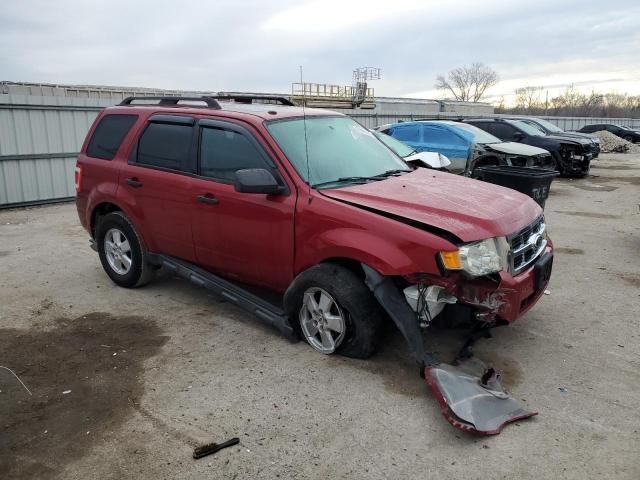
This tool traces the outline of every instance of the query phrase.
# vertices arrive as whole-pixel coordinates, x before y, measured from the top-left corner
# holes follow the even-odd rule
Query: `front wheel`
[[[129,219],[121,212],[117,211],[108,214],[100,219],[95,232],[99,255],[103,268],[108,275],[117,285],[128,288],[139,287],[149,282],[153,277],[155,271],[145,258],[146,254],[143,244]]]
[[[632,136],[628,135],[627,135],[623,137],[623,139],[629,142],[634,143],[634,140]]]
[[[347,357],[360,358],[367,358],[375,352],[379,333],[384,317],[383,313],[377,301],[362,279],[350,270],[340,265],[329,263],[325,263],[314,266],[297,276],[285,294],[285,309],[298,333],[315,350],[324,354],[338,353]]]

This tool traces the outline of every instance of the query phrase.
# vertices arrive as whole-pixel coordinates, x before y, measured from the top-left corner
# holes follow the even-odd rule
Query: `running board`
[[[196,285],[210,290],[246,311],[253,314],[262,322],[277,329],[284,337],[293,342],[299,340],[287,317],[283,310],[239,286],[232,283],[193,264],[165,255],[149,253],[147,257],[152,264],[161,266],[171,272],[190,281]]]

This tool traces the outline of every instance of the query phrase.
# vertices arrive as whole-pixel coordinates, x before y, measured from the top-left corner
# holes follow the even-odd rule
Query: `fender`
[[[409,226],[393,222],[395,226],[384,237],[371,231],[353,227],[339,228],[318,232],[318,234],[299,243],[295,268],[296,275],[314,265],[332,258],[341,258],[350,259],[369,266],[383,275],[389,276],[406,275],[418,272],[430,273],[440,275],[440,271],[436,261],[438,250],[452,250],[456,248],[453,244],[431,233],[419,231]],[[382,223],[388,219],[381,219]]]

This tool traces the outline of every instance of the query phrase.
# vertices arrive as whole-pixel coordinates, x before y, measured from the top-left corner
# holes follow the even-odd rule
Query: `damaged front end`
[[[533,147],[516,144],[500,143],[498,144],[474,144],[470,149],[465,176],[476,177],[476,167],[490,165],[545,168],[552,168],[555,163],[549,152]]]
[[[585,143],[561,143],[559,163],[560,170],[566,175],[577,176],[584,176],[588,174],[590,169],[590,162],[594,155],[593,148],[591,143],[583,142]]]
[[[441,259],[444,265],[457,265],[458,271],[448,271],[447,275],[415,274],[400,278],[385,277],[364,264],[365,282],[381,305],[401,331],[420,367],[421,372],[437,399],[444,417],[455,427],[465,431],[486,435],[497,434],[508,423],[533,416],[536,412],[524,410],[502,387],[498,373],[470,356],[469,348],[472,342],[484,335],[494,326],[513,321],[532,307],[543,292],[549,279],[552,261],[551,246],[544,235],[544,223],[542,217],[522,232],[526,239],[515,236],[501,240],[495,239],[460,246],[457,259],[444,255]],[[434,355],[425,351],[421,330],[444,318],[446,324],[452,324],[451,316],[458,320],[463,316],[467,324],[471,324],[471,335],[453,363],[445,363]],[[525,247],[531,252],[528,264],[514,264],[513,252],[519,252]],[[467,272],[474,271],[482,272],[475,277]],[[517,267],[519,275],[510,274]],[[473,263],[472,258],[483,259]]]

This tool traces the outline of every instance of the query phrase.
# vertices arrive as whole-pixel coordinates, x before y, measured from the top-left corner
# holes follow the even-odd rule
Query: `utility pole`
[[[546,91],[545,108],[545,116],[547,116],[548,104],[548,88]]]

